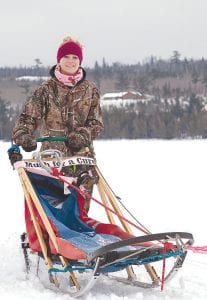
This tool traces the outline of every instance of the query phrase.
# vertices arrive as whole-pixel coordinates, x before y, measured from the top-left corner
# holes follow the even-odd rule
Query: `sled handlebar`
[[[41,136],[43,137],[39,137],[35,140],[38,142],[46,142],[44,141],[53,142],[67,142],[68,140],[69,139],[65,136]]]
[[[39,142],[69,142],[69,140],[67,136],[44,136],[36,138],[36,141]],[[90,146],[90,144],[86,144],[83,146],[88,147]]]
[[[37,160],[42,168],[51,173],[51,168],[46,165],[45,164],[43,160],[43,159],[46,155],[47,158],[49,156],[53,158],[56,162],[58,166],[58,169],[61,170],[63,165],[62,154],[59,150],[53,149],[49,149],[41,152],[34,152],[33,154],[33,158]]]

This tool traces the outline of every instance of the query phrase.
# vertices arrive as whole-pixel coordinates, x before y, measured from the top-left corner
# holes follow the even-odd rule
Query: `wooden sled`
[[[187,247],[193,244],[193,237],[191,233],[183,232],[170,232],[151,234],[142,226],[127,219],[124,214],[120,202],[96,165],[96,169],[99,175],[99,180],[97,187],[100,197],[99,201],[91,196],[92,200],[96,201],[104,207],[108,220],[108,224],[101,223],[101,233],[86,223],[81,210],[81,203],[86,193],[72,183],[71,179],[61,175],[60,167],[68,161],[76,163],[89,163],[88,158],[75,157],[62,159],[57,151],[50,149],[49,153],[51,158],[44,159],[44,153],[37,153],[35,159],[16,162],[15,167],[20,177],[25,199],[25,214],[26,232],[22,236],[22,244],[27,272],[30,268],[29,252],[36,256],[45,262],[50,282],[54,284],[57,288],[61,288],[62,277],[68,278],[67,292],[74,297],[79,297],[91,289],[99,277],[104,275],[123,283],[145,288],[163,287],[164,283],[174,276],[182,266],[187,253]],[[120,238],[120,232],[128,233],[130,238]],[[133,226],[138,233],[133,235]]]

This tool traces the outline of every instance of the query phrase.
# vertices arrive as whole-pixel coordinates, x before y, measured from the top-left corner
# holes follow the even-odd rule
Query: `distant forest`
[[[109,92],[135,90],[143,93],[148,101],[138,101],[132,104],[119,106],[115,105],[105,106],[102,107],[105,126],[105,129],[100,138],[105,139],[114,139],[118,138],[135,139],[159,138],[166,139],[197,138],[207,138],[207,60],[204,58],[197,60],[193,59],[181,58],[181,54],[177,51],[174,51],[169,59],[165,60],[153,56],[142,63],[130,65],[118,63],[108,65],[104,58],[101,65],[96,61],[93,68],[85,68],[87,73],[87,78],[95,81],[102,94]],[[33,67],[0,67],[0,139],[9,140],[14,121],[21,109],[22,104],[31,93],[35,87],[41,84],[41,76],[49,76],[49,71],[50,67],[43,66],[40,60],[36,59]],[[36,83],[26,80],[17,82],[15,79],[21,76],[38,76],[40,80]],[[12,90],[14,94],[8,94]]]

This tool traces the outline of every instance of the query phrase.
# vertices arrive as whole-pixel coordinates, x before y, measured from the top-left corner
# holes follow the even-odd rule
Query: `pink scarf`
[[[79,68],[76,74],[72,75],[66,75],[61,73],[58,66],[56,66],[55,71],[54,73],[56,78],[62,83],[67,86],[72,87],[76,85],[78,81],[79,82],[83,77],[83,72],[81,68]]]

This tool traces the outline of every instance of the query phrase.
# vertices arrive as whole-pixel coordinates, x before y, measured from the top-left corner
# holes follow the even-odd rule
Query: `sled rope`
[[[91,269],[95,269],[94,268],[89,266],[88,267],[80,266],[73,267],[75,266],[68,266],[63,269],[53,268],[48,269],[48,273],[54,273],[52,272],[57,273],[57,272],[61,273],[59,272],[65,273],[69,271],[69,272],[78,271],[83,271]]]
[[[195,253],[203,254],[207,254],[207,245],[203,246],[189,246],[185,247],[188,249],[186,250],[190,250],[194,252]]]
[[[127,212],[134,220],[138,224],[147,231],[148,231],[148,235],[149,234],[153,233],[148,229],[133,215],[123,203],[121,200],[121,198],[117,195],[116,194],[112,189],[105,178],[102,173],[98,167],[99,166],[96,166],[96,170],[97,170],[100,177],[102,177],[108,187],[111,191],[114,196],[119,203]]]
[[[150,233],[146,230],[135,224],[126,218],[122,215],[117,213],[112,209],[109,207],[105,205],[101,202],[88,193],[82,190],[68,181],[66,179],[62,178],[61,174],[57,168],[53,167],[51,167],[51,175],[56,177],[60,179],[62,181],[68,184],[68,186],[72,187],[73,188],[80,193],[85,196],[91,199],[103,207],[107,210],[111,212],[121,219],[123,220],[137,229],[143,232],[143,233],[147,234]]]
[[[85,196],[88,197],[103,207],[107,210],[114,214],[118,217],[134,227],[144,233],[146,234],[150,233],[148,231],[135,224],[123,216],[124,215],[119,214],[109,207],[105,205],[101,202],[95,198],[93,196],[82,190],[68,181],[64,178],[62,178],[61,173],[57,168],[53,167],[51,167],[51,175],[52,175],[58,178],[63,182],[67,183],[68,185],[69,186],[73,188],[80,193]],[[194,253],[198,253],[207,254],[207,246],[192,246],[188,245],[190,246],[185,246],[186,248],[186,250],[190,250],[194,252]],[[168,246],[169,248],[169,244],[168,242]]]

